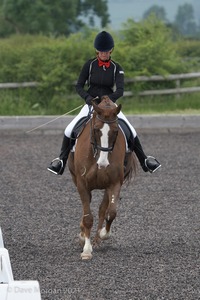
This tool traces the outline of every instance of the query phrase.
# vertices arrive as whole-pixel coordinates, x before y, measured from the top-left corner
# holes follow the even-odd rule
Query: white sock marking
[[[85,244],[83,250],[84,253],[89,253],[87,252],[91,253],[92,251],[92,246],[90,240],[91,239],[85,238]]]

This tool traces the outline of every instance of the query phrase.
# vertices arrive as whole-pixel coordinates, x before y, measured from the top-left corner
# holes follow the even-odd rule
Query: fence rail
[[[144,82],[148,82],[153,81],[151,82],[166,81],[175,81],[176,85],[176,87],[172,89],[168,89],[150,90],[146,90],[138,93],[137,95],[142,96],[166,95],[174,94],[178,95],[186,93],[189,93],[200,92],[200,88],[199,86],[195,87],[181,87],[181,80],[188,79],[193,79],[200,78],[200,71],[195,73],[171,74],[166,76],[157,75],[149,76],[139,76],[131,79],[126,79],[125,82],[127,83]],[[124,96],[134,96],[134,93],[129,91],[125,91]]]
[[[124,96],[128,96],[127,97],[136,95],[143,96],[164,95],[175,94],[179,95],[185,93],[189,93],[200,92],[200,86],[194,87],[181,87],[181,80],[187,79],[191,79],[200,78],[200,72],[196,72],[198,73],[175,74],[171,74],[166,76],[155,75],[151,76],[140,76],[132,78],[125,79],[125,83],[146,82],[170,81],[175,81],[176,83],[176,87],[172,89],[147,90],[143,91],[140,92],[136,94],[130,91],[126,91],[124,92]],[[37,82],[23,82],[21,83],[0,83],[0,89],[10,89],[21,88],[32,87],[36,87],[40,84]]]
[[[38,83],[36,82],[24,82],[20,83],[0,83],[0,89],[9,89],[20,88],[33,87],[37,87],[38,85]]]
[[[168,95],[173,94],[177,95],[189,93],[200,92],[200,87],[189,87],[185,88],[177,88],[171,89],[153,90],[146,90],[142,92],[140,92],[136,94],[130,91],[125,91],[123,95],[127,97],[136,95],[143,96],[149,96],[164,95]]]
[[[159,75],[145,76],[138,76],[131,79],[126,79],[126,82],[137,82],[154,81],[169,81],[178,80],[180,82],[181,79],[188,79],[199,78],[200,76],[200,72],[195,72],[197,73],[191,73],[175,74],[171,74],[164,76]]]

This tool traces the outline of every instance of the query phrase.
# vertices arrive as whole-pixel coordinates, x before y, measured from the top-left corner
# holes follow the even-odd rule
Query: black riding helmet
[[[114,41],[112,37],[108,32],[104,31],[103,31],[98,34],[97,35],[94,41],[94,47],[97,51],[106,52],[112,50],[114,47]]]

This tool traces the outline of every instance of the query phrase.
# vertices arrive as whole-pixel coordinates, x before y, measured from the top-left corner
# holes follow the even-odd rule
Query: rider
[[[88,116],[89,111],[89,107],[91,104],[91,100],[97,97],[101,99],[102,96],[107,95],[114,103],[119,98],[123,96],[124,88],[124,72],[120,65],[111,59],[111,54],[114,48],[114,41],[112,36],[107,31],[103,31],[96,35],[94,42],[94,47],[96,50],[96,57],[87,61],[83,66],[76,85],[76,92],[84,99],[86,103],[78,114],[65,129],[64,136],[59,157],[53,160],[48,168],[48,170],[55,174],[59,175],[63,174],[71,147],[70,139],[72,131],[76,123],[83,117]],[[154,157],[146,156],[143,150],[135,129],[133,127],[121,111],[118,115],[119,119],[122,119],[127,124],[131,131],[134,139],[134,145],[132,149],[135,153],[140,163],[142,168],[145,172],[149,171],[151,173],[155,171],[162,166]],[[87,90],[83,89],[87,81],[88,86]]]

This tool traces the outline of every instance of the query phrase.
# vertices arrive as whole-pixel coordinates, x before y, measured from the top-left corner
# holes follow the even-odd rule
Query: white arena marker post
[[[3,237],[1,227],[0,228],[0,248],[4,248]]]
[[[41,300],[41,295],[40,291],[39,282],[37,281],[16,281],[13,279],[13,275],[8,251],[4,246],[2,232],[0,226],[0,300]]]
[[[8,283],[14,280],[10,261],[8,250],[5,248],[0,248],[0,283]]]

